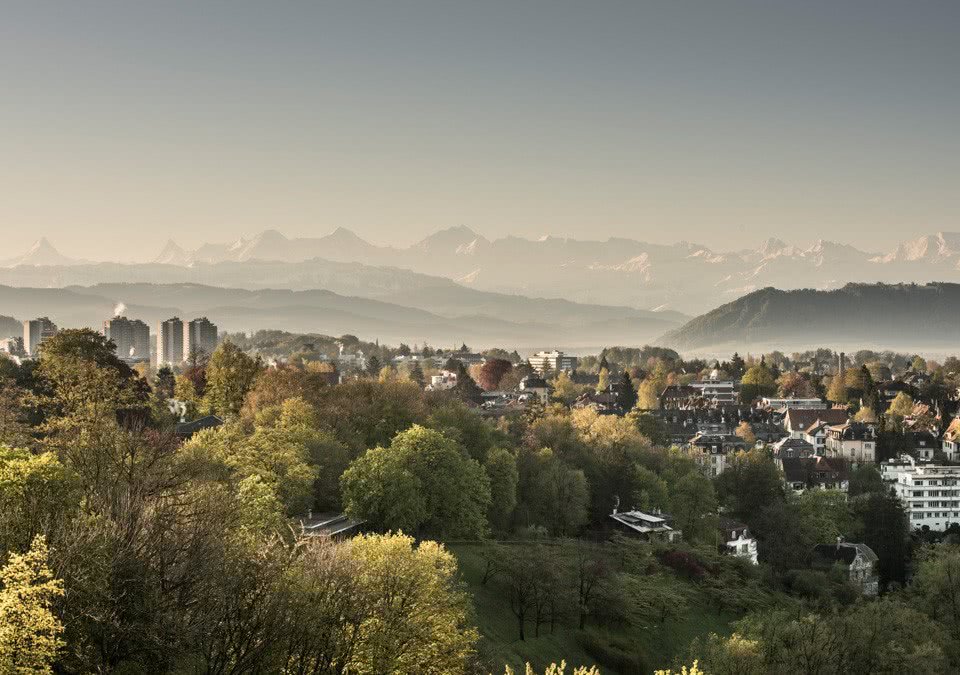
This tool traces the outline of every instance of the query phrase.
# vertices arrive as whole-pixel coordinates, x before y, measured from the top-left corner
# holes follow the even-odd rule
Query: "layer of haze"
[[[289,235],[322,235],[342,225],[377,243],[406,244],[440,228],[464,223],[489,237],[557,235],[590,238],[622,236],[664,243],[686,238],[720,249],[753,245],[772,235],[800,244],[824,237],[880,251],[909,236],[960,228],[960,4],[954,1],[656,2],[230,2],[23,2],[5,7],[0,33],[3,92],[0,108],[0,231],[0,258],[18,253],[43,234],[68,255],[118,259],[150,259],[169,236],[188,247],[276,228]]]

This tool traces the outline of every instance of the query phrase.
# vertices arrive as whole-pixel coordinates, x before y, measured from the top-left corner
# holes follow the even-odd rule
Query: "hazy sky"
[[[100,258],[151,258],[169,236],[188,247],[276,228],[290,235],[325,234],[341,224],[376,242],[404,244],[444,227],[463,223],[488,236],[552,234],[594,238],[626,236],[655,241],[695,240],[717,248],[748,246],[772,235],[803,244],[824,236],[876,251],[904,238],[960,225],[960,1],[622,1],[407,2],[358,0],[285,2],[85,2],[29,0],[5,5],[0,28],[0,258],[15,254],[44,233],[66,254]]]

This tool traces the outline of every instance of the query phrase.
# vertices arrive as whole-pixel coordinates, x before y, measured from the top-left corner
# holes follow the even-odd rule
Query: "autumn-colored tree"
[[[751,401],[759,397],[769,396],[777,391],[777,384],[772,372],[762,360],[761,362],[749,368],[742,377],[741,384],[741,399],[746,402]]]
[[[900,391],[891,403],[888,410],[888,414],[895,419],[900,419],[913,413],[914,406],[914,400],[907,392]]]
[[[492,391],[497,389],[503,377],[513,369],[513,365],[509,360],[498,358],[492,358],[486,360],[481,366],[477,375],[476,380],[480,387],[487,391]]]
[[[810,398],[815,397],[816,393],[810,381],[801,373],[794,371],[786,371],[777,379],[778,391],[778,396],[785,398]]]
[[[750,423],[745,420],[739,424],[734,433],[746,443],[749,448],[756,444],[757,438]]]
[[[838,374],[831,377],[827,392],[827,399],[835,403],[844,404],[848,402],[848,394],[844,378]]]

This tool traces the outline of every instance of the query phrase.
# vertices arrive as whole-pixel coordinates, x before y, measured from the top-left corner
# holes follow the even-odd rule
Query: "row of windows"
[[[913,513],[910,517],[914,520],[945,518],[951,517],[951,513],[949,512],[937,512],[928,514],[920,513]],[[952,515],[955,518],[960,517],[960,512],[953,512]]]

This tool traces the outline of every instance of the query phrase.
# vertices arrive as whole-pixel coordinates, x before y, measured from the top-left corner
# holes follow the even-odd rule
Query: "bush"
[[[576,632],[577,643],[602,666],[618,672],[622,675],[647,675],[651,670],[642,654],[638,653],[638,645],[621,638],[615,637],[589,630]]]

